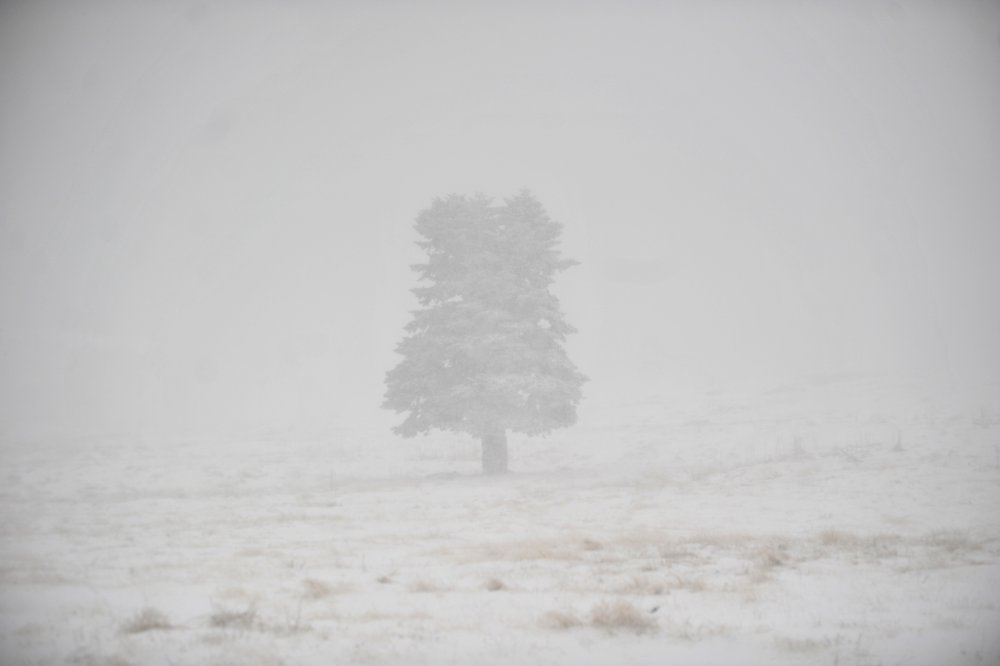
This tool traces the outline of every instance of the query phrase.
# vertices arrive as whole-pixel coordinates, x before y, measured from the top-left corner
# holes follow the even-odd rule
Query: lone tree
[[[584,376],[578,372],[562,347],[566,336],[576,330],[565,322],[558,300],[549,290],[555,274],[577,263],[560,257],[557,245],[562,226],[551,220],[539,202],[525,191],[496,207],[486,195],[440,197],[418,216],[415,227],[422,239],[417,243],[427,254],[427,262],[412,266],[427,284],[413,289],[420,305],[396,350],[404,358],[387,374],[384,407],[408,415],[393,431],[407,438],[435,429],[467,433],[481,439],[483,473],[500,474],[508,471],[507,430],[533,435],[574,424]]]

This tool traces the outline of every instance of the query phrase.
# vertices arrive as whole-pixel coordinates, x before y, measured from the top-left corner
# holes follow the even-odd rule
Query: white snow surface
[[[698,395],[665,395],[614,408],[583,404],[580,425],[538,440],[511,435],[511,475],[482,478],[476,441],[447,434],[402,441],[387,433],[346,431],[326,441],[81,442],[70,449],[50,443],[4,445],[0,489],[0,650],[4,664],[859,664],[1000,664],[1000,390],[920,390],[874,379],[841,377],[759,391],[718,390]]]

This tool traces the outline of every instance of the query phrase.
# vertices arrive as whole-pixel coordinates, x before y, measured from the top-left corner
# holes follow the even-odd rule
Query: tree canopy
[[[508,430],[533,435],[574,424],[584,378],[569,359],[562,344],[575,329],[566,322],[557,299],[550,291],[555,275],[577,263],[561,257],[557,245],[563,227],[551,219],[539,202],[525,191],[497,206],[485,195],[440,197],[417,217],[415,228],[421,238],[417,243],[426,253],[427,261],[413,266],[422,284],[413,290],[420,304],[406,328],[406,335],[396,348],[403,358],[387,375],[384,407],[409,414],[394,430],[404,436],[413,436],[436,428],[484,437]]]

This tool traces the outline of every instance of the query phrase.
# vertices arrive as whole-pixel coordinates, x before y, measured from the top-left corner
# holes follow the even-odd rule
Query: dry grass
[[[777,647],[788,652],[797,653],[809,653],[819,651],[828,647],[828,642],[825,643],[811,639],[799,639],[783,637],[775,637],[774,642]]]
[[[368,610],[357,614],[344,616],[336,616],[341,620],[359,623],[384,622],[392,623],[398,626],[401,622],[416,621],[426,621],[432,618],[430,614],[424,611],[395,612],[380,610]]]
[[[759,540],[761,538],[741,533],[698,533],[684,540],[684,544],[691,544],[708,548],[724,550],[731,550],[744,547],[749,543]]]
[[[973,550],[978,546],[961,537],[951,534],[935,533],[926,537],[905,538],[895,534],[879,534],[862,536],[835,530],[829,530],[821,533],[813,542],[812,558],[820,558],[843,554],[850,555],[857,561],[864,560],[876,562],[912,554],[917,551],[934,559],[935,554],[925,551],[943,551],[950,555],[959,550]]]
[[[106,655],[101,653],[95,654],[77,651],[70,659],[72,663],[81,666],[132,666],[132,662],[117,654]]]
[[[789,545],[786,541],[771,539],[757,545],[755,557],[757,564],[760,569],[767,570],[773,569],[788,563],[792,558],[790,551]]]
[[[669,589],[678,590],[683,590],[691,592],[702,592],[707,591],[708,587],[704,580],[700,578],[682,578],[675,576],[673,580],[671,581]]]
[[[583,622],[580,618],[573,614],[559,611],[550,611],[541,617],[541,624],[544,628],[556,630],[566,630],[578,627],[583,626]]]
[[[253,628],[257,619],[257,611],[255,605],[251,605],[241,611],[237,611],[226,609],[220,609],[213,613],[209,618],[209,625],[215,628],[247,630]]]
[[[310,626],[302,621],[302,601],[300,600],[294,608],[286,608],[281,618],[262,619],[258,614],[256,605],[252,604],[243,610],[221,609],[215,611],[209,618],[210,626],[217,629],[234,630],[239,632],[252,631],[282,636],[296,634],[310,630]]]
[[[668,623],[666,627],[666,632],[669,637],[674,639],[695,642],[726,636],[732,635],[733,631],[733,627],[727,625],[717,624],[694,623],[689,620],[679,623]]]
[[[243,588],[238,586],[231,586],[225,588],[219,592],[217,596],[220,598],[229,600],[235,602],[249,603],[255,600],[255,595]]]
[[[506,589],[506,586],[503,581],[497,578],[491,578],[484,583],[484,588],[489,591],[498,591]]]
[[[591,574],[558,582],[562,589],[606,595],[633,595],[637,597],[656,597],[677,592],[737,595],[746,603],[757,603],[765,586],[773,587],[804,565],[817,560],[835,560],[850,566],[868,567],[889,565],[909,569],[954,566],[961,560],[973,561],[968,554],[983,550],[985,546],[958,532],[934,532],[924,535],[907,536],[891,533],[861,534],[833,529],[810,534],[748,534],[738,532],[671,534],[644,531],[611,533],[598,541],[592,536],[586,538],[572,534],[527,540],[489,543],[471,547],[460,556],[467,562],[506,560],[528,563],[533,570],[545,571],[563,562],[582,563]],[[546,626],[572,626],[580,620],[558,614],[545,619]],[[608,621],[614,627],[609,608],[597,611],[595,626]],[[500,578],[484,581],[484,588],[493,591],[506,587]],[[637,626],[650,626],[649,619],[640,613],[632,615],[646,621]],[[417,591],[436,591],[436,586],[427,585]]]
[[[862,536],[837,530],[827,530],[820,533],[816,540],[820,546],[825,548],[845,551],[859,551],[871,554],[895,552],[896,547],[902,542],[901,536],[890,534],[881,534],[866,536]]]
[[[660,579],[654,579],[647,576],[640,576],[636,575],[613,590],[621,594],[647,596],[655,596],[663,594],[670,590],[670,586],[667,581]]]
[[[702,578],[694,577],[682,577],[673,573],[673,575],[652,577],[640,575],[635,575],[612,589],[616,593],[621,594],[643,596],[657,596],[667,594],[676,591],[683,591],[699,593],[707,590],[708,586]]]
[[[141,633],[154,630],[167,630],[175,628],[164,613],[155,608],[149,607],[145,607],[125,621],[121,627],[121,633],[130,634]]]
[[[675,543],[658,546],[657,552],[659,559],[665,562],[678,562],[701,559],[700,557],[689,549]]]
[[[334,593],[334,588],[329,584],[320,580],[312,578],[307,578],[302,581],[302,596],[307,599],[317,600],[327,597]]]
[[[954,553],[960,551],[969,552],[981,549],[981,544],[972,540],[965,536],[955,531],[938,531],[928,535],[921,541],[924,545],[945,551],[949,553]]]
[[[571,561],[583,559],[582,551],[586,549],[576,542],[562,539],[537,539],[499,543],[494,543],[471,549],[465,552],[463,559],[466,563],[488,561],[517,561],[548,560]]]
[[[435,593],[443,591],[444,589],[441,585],[435,582],[423,579],[419,579],[408,585],[408,590],[413,593]]]
[[[590,615],[590,624],[595,627],[613,633],[617,631],[629,631],[639,634],[655,632],[658,628],[657,624],[651,617],[632,604],[624,601],[617,601],[609,602],[605,601],[599,603],[592,608]]]
[[[857,535],[852,534],[838,530],[825,530],[818,535],[817,540],[819,544],[825,547],[834,547],[842,549],[857,547],[861,540]]]

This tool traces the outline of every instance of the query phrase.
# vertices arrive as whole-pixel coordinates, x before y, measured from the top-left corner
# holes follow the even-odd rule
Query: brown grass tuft
[[[784,565],[791,559],[787,543],[775,540],[765,540],[757,547],[756,558],[757,564],[759,568],[765,571]]]
[[[844,549],[857,547],[860,541],[858,536],[838,530],[826,530],[819,534],[818,539],[821,546],[828,547],[836,547]]]
[[[632,604],[622,601],[602,602],[594,606],[590,615],[590,625],[611,632],[622,630],[630,631],[638,634],[655,632],[658,628],[657,623],[650,617]]]
[[[96,654],[87,652],[81,649],[74,652],[70,659],[70,663],[77,664],[80,666],[132,666],[132,662],[117,654],[107,655],[98,653]]]
[[[902,543],[902,538],[894,534],[880,534],[865,536],[861,536],[837,530],[827,530],[819,534],[817,540],[820,545],[827,549],[836,548],[842,550],[860,551],[873,556],[895,555],[896,547]]]
[[[541,621],[542,626],[549,629],[560,630],[566,630],[582,626],[583,622],[575,615],[559,611],[550,611],[542,616]]]
[[[586,547],[578,546],[573,540],[551,539],[531,539],[516,541],[498,542],[477,546],[460,551],[460,557],[463,562],[516,561],[550,560],[571,561],[583,559],[583,553]],[[449,553],[454,557],[455,551],[450,549]]]
[[[491,591],[498,591],[506,589],[506,586],[503,581],[497,578],[492,578],[485,582],[484,586],[486,590]]]
[[[121,626],[121,633],[131,634],[140,633],[155,630],[167,630],[175,628],[165,615],[157,609],[150,607],[145,607],[131,617]]]
[[[807,653],[819,651],[827,647],[824,643],[811,639],[799,639],[783,637],[775,637],[774,642],[777,647],[786,651],[796,653]]]
[[[317,579],[307,578],[302,581],[302,587],[303,589],[302,596],[307,599],[320,599],[331,595],[334,590],[328,583]]]
[[[217,611],[210,616],[209,621],[211,627],[218,628],[232,628],[246,630],[253,627],[257,618],[256,606],[252,604],[242,611],[235,611],[223,609]]]
[[[414,593],[429,593],[440,592],[444,589],[440,585],[434,582],[422,579],[418,579],[409,585],[408,590]]]
[[[663,594],[669,591],[670,587],[665,581],[653,579],[647,576],[640,576],[636,575],[613,590],[618,593],[633,595],[654,596]]]
[[[926,536],[922,541],[925,545],[940,549],[952,553],[959,551],[972,551],[980,549],[980,544],[957,532],[951,531],[937,531]]]

